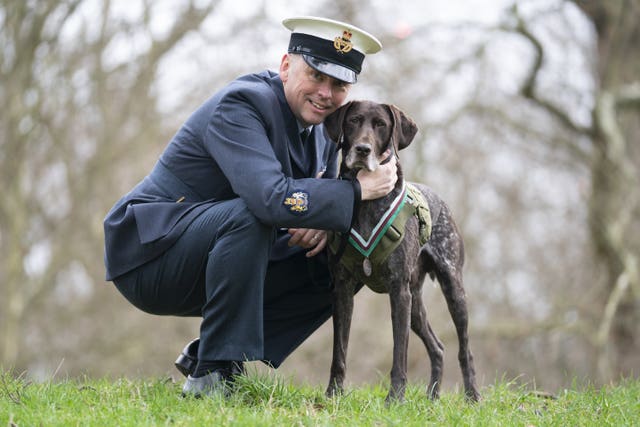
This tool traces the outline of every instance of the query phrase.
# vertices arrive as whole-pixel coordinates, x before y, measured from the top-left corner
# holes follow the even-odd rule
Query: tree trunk
[[[639,310],[638,297],[638,250],[633,231],[637,227],[639,199],[639,188],[636,159],[633,158],[632,141],[637,140],[640,82],[640,62],[637,52],[640,41],[640,31],[637,25],[640,19],[640,3],[636,0],[619,0],[610,2],[575,1],[593,23],[597,35],[598,57],[597,69],[599,89],[596,96],[596,104],[593,115],[593,134],[592,185],[588,208],[591,234],[596,256],[604,267],[606,282],[603,288],[603,314],[595,341],[600,351],[599,372],[604,379],[631,373],[637,363]],[[625,113],[630,110],[633,117],[625,117]]]

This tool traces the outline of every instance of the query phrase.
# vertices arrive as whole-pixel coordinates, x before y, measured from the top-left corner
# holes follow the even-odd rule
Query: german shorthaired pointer
[[[346,356],[353,306],[353,294],[365,284],[376,292],[389,294],[390,298],[394,345],[390,388],[385,402],[403,401],[406,385],[408,340],[410,328],[418,335],[426,347],[431,363],[431,377],[427,395],[433,399],[438,399],[442,378],[444,348],[429,324],[422,298],[422,286],[426,275],[438,280],[456,329],[459,343],[458,357],[463,377],[465,393],[469,400],[478,401],[480,397],[476,383],[473,358],[468,343],[468,318],[462,276],[464,258],[463,241],[447,205],[429,188],[420,184],[406,184],[398,162],[398,180],[394,190],[388,196],[372,201],[362,201],[349,235],[334,234],[330,240],[329,262],[334,282],[334,304],[333,315],[334,335],[333,358],[326,395],[332,396],[342,392],[346,368]],[[342,153],[341,175],[343,179],[354,179],[359,169],[373,170],[386,160],[383,156],[388,149],[393,155],[410,144],[417,132],[417,127],[411,119],[396,107],[367,101],[352,101],[339,109],[325,120],[327,134],[340,146]],[[389,217],[403,196],[403,191],[410,195],[406,202],[417,205],[420,198],[427,209],[415,209],[416,215],[409,215],[404,230],[396,230],[394,226],[379,222],[380,218]],[[391,232],[391,240],[402,240],[383,260],[373,263],[375,252],[365,252],[366,244],[375,246],[374,237],[383,233],[387,238]],[[346,260],[348,251],[361,257],[355,262]],[[414,188],[412,198],[406,188]]]

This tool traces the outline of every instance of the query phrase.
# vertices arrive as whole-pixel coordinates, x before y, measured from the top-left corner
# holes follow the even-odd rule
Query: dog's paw
[[[400,395],[394,394],[396,393],[389,392],[385,399],[385,406],[388,407],[392,405],[401,405],[405,403],[404,394]]]
[[[341,386],[333,385],[329,385],[325,392],[326,397],[331,398],[342,395],[343,393],[343,389]]]
[[[475,403],[480,401],[481,400],[481,396],[479,392],[474,388],[470,389],[465,391],[465,397],[468,402],[470,402]]]

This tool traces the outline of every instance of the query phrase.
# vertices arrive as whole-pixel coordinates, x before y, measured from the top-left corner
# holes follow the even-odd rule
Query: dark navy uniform
[[[114,205],[104,221],[106,278],[113,281],[126,298],[139,308],[151,313],[203,317],[198,358],[205,360],[265,360],[276,366],[331,314],[328,272],[320,256],[307,259],[302,248],[287,246],[287,227],[325,229],[347,232],[360,192],[357,182],[317,178],[337,178],[337,148],[325,135],[322,125],[316,125],[306,142],[301,142],[298,124],[286,101],[281,80],[276,73],[267,71],[239,78],[213,96],[194,112],[169,143],[151,173]]]

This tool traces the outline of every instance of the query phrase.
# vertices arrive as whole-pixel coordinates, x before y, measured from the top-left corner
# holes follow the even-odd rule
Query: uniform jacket
[[[358,190],[352,182],[333,179],[313,179],[320,174],[325,178],[335,178],[337,174],[337,150],[335,144],[325,136],[322,125],[314,126],[312,134],[304,145],[300,138],[298,124],[285,99],[282,82],[276,73],[266,71],[240,77],[212,96],[192,114],[168,144],[151,173],[115,204],[104,220],[106,279],[111,280],[160,255],[172,245],[196,216],[216,202],[240,197],[259,221],[275,229],[298,227],[347,231],[350,227]],[[285,237],[281,231],[272,251],[272,258],[285,257],[288,250],[281,242]]]

